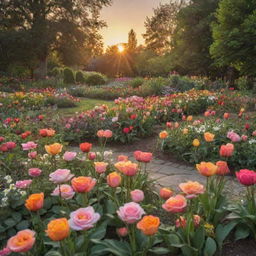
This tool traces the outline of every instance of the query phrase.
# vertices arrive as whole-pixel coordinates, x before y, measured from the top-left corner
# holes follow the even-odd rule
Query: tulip
[[[220,156],[225,157],[231,157],[233,155],[234,149],[234,145],[230,143],[225,144],[227,145],[221,145],[219,153],[220,153]]]
[[[196,167],[200,174],[207,177],[211,176],[216,174],[217,170],[218,167],[212,163],[210,162],[201,162],[200,164],[196,164]]]
[[[119,186],[121,182],[121,175],[116,172],[114,172],[110,173],[107,177],[107,182],[109,186],[114,188]]]
[[[173,191],[167,188],[161,188],[160,191],[160,197],[166,200],[172,196],[173,195]]]

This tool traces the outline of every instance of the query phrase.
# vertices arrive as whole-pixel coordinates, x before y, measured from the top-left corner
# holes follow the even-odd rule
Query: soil
[[[223,251],[221,256],[256,256],[256,243],[254,240],[250,239],[243,239],[245,240],[240,240],[236,242],[228,243],[224,246]]]

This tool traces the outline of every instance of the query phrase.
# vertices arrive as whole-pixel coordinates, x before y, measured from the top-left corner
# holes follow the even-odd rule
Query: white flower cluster
[[[256,143],[256,139],[251,139],[247,142],[250,144],[252,144]]]

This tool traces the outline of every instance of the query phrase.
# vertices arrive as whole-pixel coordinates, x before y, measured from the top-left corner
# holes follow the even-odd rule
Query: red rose
[[[130,131],[131,130],[127,127],[123,128],[123,133],[124,133],[128,134]]]

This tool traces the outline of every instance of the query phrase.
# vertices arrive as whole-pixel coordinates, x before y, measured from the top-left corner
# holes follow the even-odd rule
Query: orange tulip
[[[113,187],[118,187],[120,185],[121,181],[121,175],[116,172],[114,172],[110,173],[107,177],[107,182],[109,186],[115,188]]]
[[[159,133],[159,138],[162,139],[166,139],[168,136],[168,132],[167,131],[163,131]]]
[[[187,181],[189,182],[179,184],[179,188],[183,191],[182,192],[188,195],[192,195],[203,194],[205,190],[203,185],[198,182],[197,182]]]
[[[215,135],[209,132],[205,132],[204,134],[204,138],[206,142],[212,142],[214,139]]]
[[[51,221],[48,223],[46,232],[50,239],[54,241],[60,241],[64,239],[69,236],[70,232],[70,228],[68,222],[69,221],[65,218],[58,218],[60,219],[55,219]]]
[[[160,219],[157,217],[150,215],[146,216],[144,216],[137,224],[137,228],[141,230],[145,235],[155,235],[153,234],[157,233],[160,223]]]
[[[169,212],[175,213],[182,212],[184,211],[187,205],[187,201],[185,197],[181,195],[177,195],[172,197],[171,197],[162,205],[163,209],[164,209]]]
[[[125,175],[128,176],[132,176],[136,175],[136,174],[138,170],[138,165],[135,163],[130,162],[132,161],[125,161],[127,162],[122,161],[121,162],[117,162],[114,166],[121,172]]]
[[[231,157],[233,155],[234,149],[234,145],[230,143],[225,144],[227,145],[221,145],[220,150],[220,156],[225,157]]]
[[[91,191],[94,187],[96,183],[96,179],[89,177],[80,176],[80,177],[73,178],[71,182],[73,188],[75,192],[83,193]]]
[[[31,230],[27,229],[20,231],[14,236],[9,239],[7,243],[7,248],[13,252],[22,253],[29,251],[33,246],[35,242],[35,232]]]
[[[225,175],[229,173],[230,171],[228,165],[226,161],[220,161],[216,162],[216,164],[217,168],[218,166],[216,174],[221,175]]]
[[[207,177],[211,176],[216,174],[217,170],[218,167],[212,163],[210,162],[201,162],[200,164],[196,164],[196,167],[200,174]]]
[[[49,145],[45,145],[45,149],[48,154],[52,155],[56,155],[60,153],[62,151],[63,145],[62,145],[58,143],[56,143]]]
[[[82,143],[80,144],[80,148],[82,152],[86,152],[86,153],[90,152],[91,148],[92,148],[92,144],[87,142]]]
[[[28,210],[32,211],[36,211],[42,208],[43,207],[44,199],[44,193],[38,193],[36,194],[31,194],[26,201],[25,206]]]
[[[191,115],[190,114],[187,118],[187,121],[192,121],[193,120],[193,116]]]

